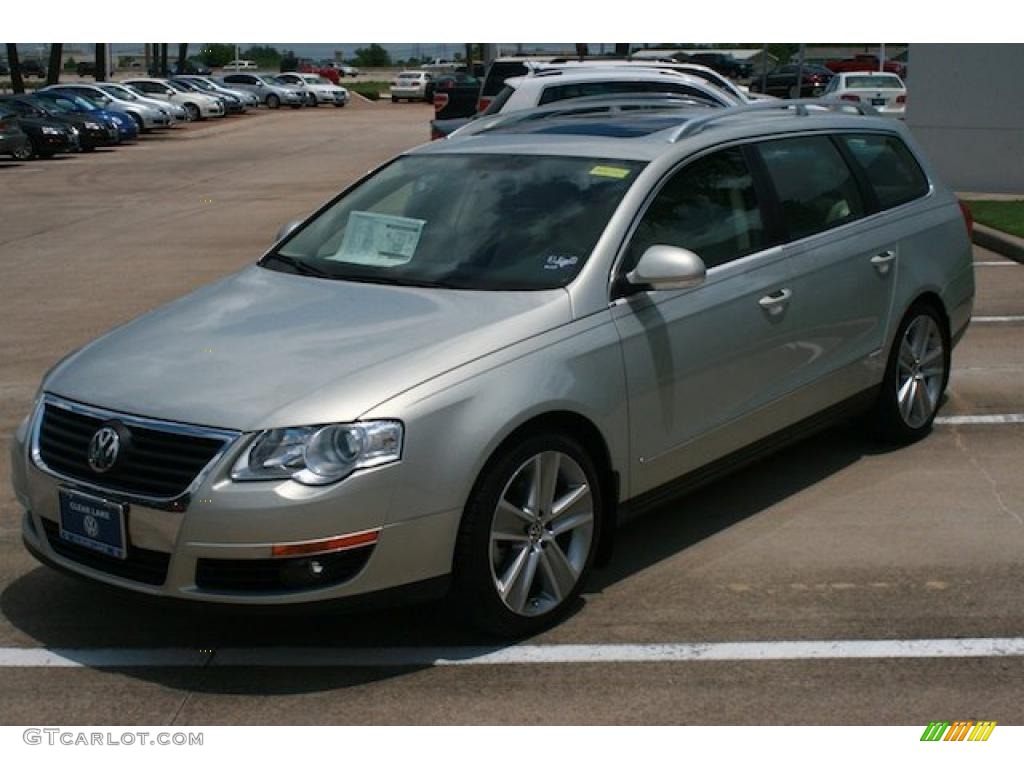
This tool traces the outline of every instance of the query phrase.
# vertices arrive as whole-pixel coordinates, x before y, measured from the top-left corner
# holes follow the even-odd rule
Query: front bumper
[[[127,560],[115,560],[64,542],[59,535],[59,490],[63,489],[96,491],[71,480],[61,479],[38,466],[29,453],[33,426],[26,421],[17,431],[11,449],[12,477],[16,498],[25,510],[21,532],[27,548],[42,561],[96,581],[150,595],[220,603],[280,605],[332,600],[383,591],[444,576],[450,572],[452,550],[461,515],[458,509],[419,515],[392,508],[391,500],[401,463],[362,471],[335,485],[312,488],[288,480],[242,483],[231,481],[227,472],[249,439],[240,436],[193,490],[183,511],[172,511],[129,501],[126,514]],[[320,556],[272,557],[274,544],[305,543],[368,530],[380,530],[374,544]],[[313,559],[323,574],[314,574]],[[115,491],[108,498],[122,500]]]

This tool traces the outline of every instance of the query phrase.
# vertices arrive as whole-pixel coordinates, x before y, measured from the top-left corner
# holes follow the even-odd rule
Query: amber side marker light
[[[346,550],[375,544],[379,538],[381,528],[372,530],[309,542],[282,544],[276,544],[272,546],[272,557],[285,557],[321,554]]]

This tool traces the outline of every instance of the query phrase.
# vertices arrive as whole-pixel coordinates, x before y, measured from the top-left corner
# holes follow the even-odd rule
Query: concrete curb
[[[976,244],[1020,263],[1024,263],[1024,239],[1012,235],[974,222],[972,241]]]

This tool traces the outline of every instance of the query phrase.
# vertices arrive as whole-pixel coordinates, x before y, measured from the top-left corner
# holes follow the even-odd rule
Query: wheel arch
[[[566,435],[577,440],[593,459],[598,473],[602,497],[601,522],[599,526],[595,565],[606,565],[612,554],[617,518],[617,511],[620,479],[614,467],[609,446],[605,436],[594,422],[580,412],[563,408],[554,408],[526,417],[497,440],[497,444],[492,447],[478,471],[467,499],[473,496],[486,472],[511,446],[529,436],[554,433]]]

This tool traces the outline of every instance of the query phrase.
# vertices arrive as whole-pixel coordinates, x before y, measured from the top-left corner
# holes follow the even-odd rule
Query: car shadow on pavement
[[[14,581],[0,594],[0,609],[11,625],[44,647],[52,649],[194,648],[214,650],[213,664],[196,668],[102,667],[106,671],[189,691],[246,694],[289,694],[354,686],[419,671],[424,665],[373,667],[218,667],[215,655],[218,648],[290,648],[300,657],[302,648],[357,648],[442,647],[472,656],[477,648],[491,650],[509,644],[470,631],[447,601],[409,605],[385,610],[339,612],[315,608],[285,611],[189,603],[141,596],[73,578],[39,565]],[[587,592],[573,608],[585,611],[586,598],[669,557],[820,482],[867,456],[889,451],[851,426],[838,426],[803,441],[622,526],[610,564],[593,572]]]

